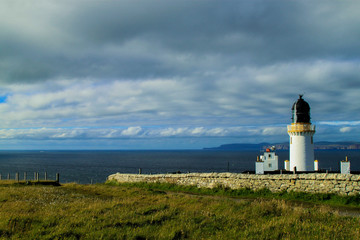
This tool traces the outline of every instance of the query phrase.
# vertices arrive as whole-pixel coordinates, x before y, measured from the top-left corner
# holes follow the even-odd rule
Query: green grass
[[[189,186],[166,183],[147,183],[143,182],[135,183],[127,183],[107,182],[107,184],[116,186],[117,185],[132,187],[136,187],[146,189],[152,191],[162,191],[185,192],[195,194],[202,194],[216,196],[241,197],[244,198],[257,198],[278,199],[311,203],[326,204],[331,206],[346,207],[360,208],[360,195],[352,196],[341,196],[336,194],[326,193],[317,193],[317,194],[302,192],[287,192],[285,191],[274,193],[267,189],[262,189],[255,191],[248,188],[238,189],[234,189],[226,188],[221,185],[215,188],[198,188],[195,186]]]
[[[360,239],[359,218],[340,216],[328,206],[320,205],[307,207],[291,204],[284,200],[271,198],[267,191],[252,193],[247,189],[234,192],[220,187],[216,189],[198,189],[171,185],[153,184],[143,184],[133,185],[125,184],[117,186],[109,184],[88,185],[68,184],[59,187],[49,186],[28,186],[7,184],[0,186],[0,238],[5,239]],[[248,198],[232,197],[241,193],[246,194],[258,194],[261,198],[255,196]]]

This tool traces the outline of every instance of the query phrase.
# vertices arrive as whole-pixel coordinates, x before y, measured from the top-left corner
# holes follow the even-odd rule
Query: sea
[[[21,181],[24,177],[25,172],[28,181],[34,179],[34,173],[38,172],[40,179],[44,179],[46,173],[48,179],[55,179],[57,173],[59,173],[61,183],[65,183],[74,182],[82,184],[101,183],[105,182],[108,176],[117,172],[124,173],[139,173],[140,168],[143,174],[174,173],[192,173],[227,172],[240,173],[246,171],[254,171],[256,158],[263,153],[259,151],[210,150],[110,150],[88,150],[82,151],[74,150],[70,151],[66,150],[58,151],[0,151],[0,173],[2,179],[7,179],[9,175],[12,180],[17,172]],[[315,152],[315,157],[319,162],[319,168],[324,170],[335,171],[339,171],[339,163],[347,156],[351,163],[351,171],[360,171],[360,150],[319,150]],[[282,170],[284,160],[289,159],[289,151],[276,151],[279,158],[279,166]]]

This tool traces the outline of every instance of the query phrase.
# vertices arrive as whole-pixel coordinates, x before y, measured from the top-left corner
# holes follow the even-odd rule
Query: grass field
[[[192,189],[171,189],[175,186],[165,185],[126,184],[117,186],[109,184],[89,185],[67,184],[59,187],[49,186],[28,186],[9,184],[0,184],[0,238],[5,239],[180,239],[360,239],[360,217],[342,217],[330,206],[322,204],[303,204],[270,197],[250,197],[246,195],[233,197],[234,192],[224,189],[207,190],[203,193],[196,192]]]

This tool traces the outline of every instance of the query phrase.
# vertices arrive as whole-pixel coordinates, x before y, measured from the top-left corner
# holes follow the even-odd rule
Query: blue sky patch
[[[8,97],[7,95],[3,96],[0,96],[0,103],[5,103]]]

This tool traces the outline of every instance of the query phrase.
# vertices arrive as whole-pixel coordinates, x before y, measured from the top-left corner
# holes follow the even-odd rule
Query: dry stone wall
[[[154,175],[138,174],[126,174],[116,173],[108,177],[108,181],[115,181],[121,183],[128,182],[132,183],[137,182],[162,183],[169,183],[185,185],[191,185],[199,187],[212,188],[219,186],[223,186],[233,189],[249,188],[255,190],[266,188],[273,192],[286,191],[294,191],[316,193],[333,193],[341,195],[356,195],[360,193],[360,175],[348,174],[338,174],[328,173],[320,174],[316,173],[306,174],[289,174],[267,175],[244,174],[230,173],[200,173],[178,174],[158,174]]]

